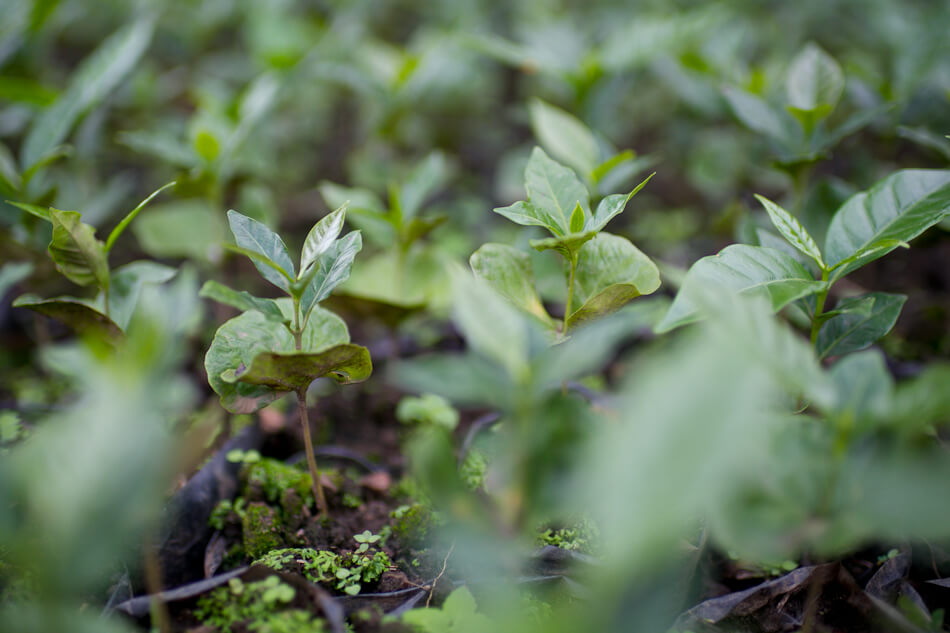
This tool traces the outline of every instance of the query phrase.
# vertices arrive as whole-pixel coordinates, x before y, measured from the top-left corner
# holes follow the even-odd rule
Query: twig
[[[453,553],[455,545],[455,541],[453,541],[443,561],[442,567],[440,572],[434,579],[431,584],[429,595],[426,602],[426,608],[429,608],[437,584],[446,571],[448,559]]]

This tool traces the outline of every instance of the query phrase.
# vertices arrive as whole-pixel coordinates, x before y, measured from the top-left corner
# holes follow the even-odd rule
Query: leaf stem
[[[312,490],[320,515],[329,516],[326,499],[316,464],[311,435],[306,400],[306,388],[301,388],[296,391],[299,413],[303,434],[308,468],[312,478]]]
[[[575,282],[575,276],[578,260],[578,254],[572,250],[569,259],[570,271],[568,281],[568,292],[565,304],[564,318],[562,331],[562,335],[566,335],[569,327],[569,318],[572,312],[573,297]]]
[[[812,347],[816,346],[819,332],[822,322],[821,316],[822,316],[827,296],[830,290],[830,285],[826,285],[817,295],[815,312],[813,316],[810,336],[810,340]],[[822,281],[827,283],[829,274],[828,270],[822,269]]]

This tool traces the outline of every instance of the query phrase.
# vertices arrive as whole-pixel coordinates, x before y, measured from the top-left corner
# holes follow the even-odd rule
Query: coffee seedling
[[[337,240],[344,223],[345,207],[341,207],[325,217],[312,228],[303,245],[299,273],[295,269],[284,242],[265,225],[232,210],[227,213],[236,244],[227,248],[250,258],[262,277],[289,295],[280,299],[260,298],[209,280],[202,289],[201,295],[245,311],[219,328],[205,358],[205,365],[210,384],[219,395],[223,406],[231,412],[248,413],[259,410],[285,393],[292,392],[296,394],[314,496],[321,514],[327,514],[327,506],[313,452],[306,401],[307,388],[315,378],[330,377],[341,383],[359,382],[366,379],[373,369],[367,348],[350,343],[347,327],[339,317],[319,307],[319,303],[347,278],[354,258],[362,246],[360,231],[354,231]]]

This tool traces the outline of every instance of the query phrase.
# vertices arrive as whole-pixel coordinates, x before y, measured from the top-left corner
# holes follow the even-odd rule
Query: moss
[[[488,463],[485,456],[482,452],[472,449],[466,456],[459,471],[460,477],[464,485],[470,490],[474,491],[483,488],[488,467]]]
[[[263,458],[258,461],[248,465],[246,473],[246,495],[249,499],[260,500],[265,500],[271,503],[279,502],[281,498],[287,490],[295,490],[308,506],[313,503],[311,492],[312,480],[309,473],[296,467],[274,459]]]
[[[279,547],[282,543],[281,533],[282,529],[282,524],[276,511],[264,503],[252,502],[246,508],[242,522],[243,546],[248,557],[257,558],[271,550]]]
[[[199,599],[195,614],[202,623],[212,626],[223,633],[230,633],[237,624],[246,623],[246,630],[261,633],[319,633],[324,630],[322,621],[315,619],[310,613],[297,609],[284,609],[295,598],[295,590],[275,576],[270,576],[264,580],[245,584],[239,579],[231,579],[227,586],[220,587]]]
[[[538,544],[543,545],[552,545],[567,550],[593,553],[599,541],[599,530],[590,520],[583,518],[570,525],[562,527],[551,527],[538,531]]]
[[[392,525],[392,533],[404,546],[415,547],[424,544],[431,529],[440,524],[439,517],[426,505],[419,503],[404,505],[397,508],[390,514],[394,521]]]
[[[377,581],[392,564],[388,556],[383,551],[371,552],[361,547],[361,551],[337,554],[331,551],[308,548],[289,548],[272,551],[255,561],[255,563],[283,571],[295,571],[303,575],[310,582],[328,584],[339,590],[351,595],[357,595],[363,585]]]

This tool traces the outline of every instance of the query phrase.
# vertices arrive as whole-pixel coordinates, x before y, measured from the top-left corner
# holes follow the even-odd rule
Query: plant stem
[[[300,324],[300,303],[299,298],[295,297],[293,298],[294,314],[294,324],[292,330],[291,330],[294,337],[296,351],[301,351],[302,347],[302,328]]]
[[[303,388],[296,391],[301,424],[303,432],[308,468],[312,478],[312,489],[319,513],[324,516],[328,516],[328,508],[324,492],[316,464],[311,435],[308,415],[306,403],[306,389]]]
[[[566,298],[562,335],[567,335],[569,319],[572,312],[573,297],[575,282],[575,274],[578,261],[577,253],[572,251],[569,260],[570,269],[569,274],[567,300]]]
[[[830,285],[818,293],[816,300],[816,306],[812,321],[810,340],[812,347],[816,346],[818,335],[822,322],[821,317],[823,313],[824,307],[830,289]],[[822,270],[822,282],[828,282],[828,270]]]

